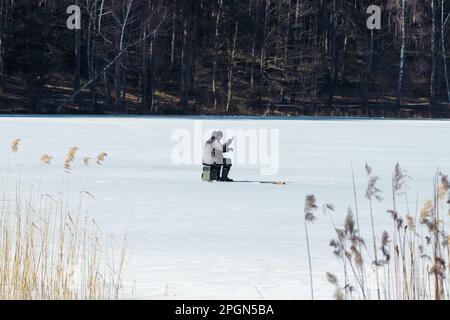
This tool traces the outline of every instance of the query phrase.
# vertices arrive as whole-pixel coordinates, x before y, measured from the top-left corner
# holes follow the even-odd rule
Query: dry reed
[[[43,155],[42,155],[40,159],[42,163],[47,164],[49,164],[50,165],[53,158],[52,156],[45,154]]]
[[[22,185],[19,180],[15,186],[11,185],[5,180],[0,180],[3,184],[0,189],[0,300],[57,299],[118,299],[122,288],[122,277],[125,259],[126,239],[117,264],[113,262],[117,257],[104,248],[103,233],[84,208],[86,204],[85,195],[96,200],[92,194],[85,191],[80,193],[79,203],[73,208],[67,207],[68,199],[62,191],[56,197],[33,190],[24,198],[22,191]],[[74,146],[67,153],[63,167],[69,172],[79,147]],[[52,156],[45,154],[39,159],[46,164],[51,164]],[[12,152],[18,152],[19,139],[15,139],[11,145]],[[9,189],[16,190],[10,195]]]
[[[85,201],[81,192],[79,205],[74,209],[65,207],[66,200],[60,195],[56,198],[47,194],[41,194],[37,191],[32,190],[28,196],[24,197],[20,190],[21,186],[17,186],[15,194],[10,195],[5,191],[1,194],[0,217],[0,300],[57,299],[118,299],[121,288],[121,276],[124,263],[122,252],[118,269],[111,269],[115,264],[109,262],[115,258],[104,249],[103,242],[103,235],[93,219],[88,216],[83,206]],[[6,199],[15,198],[12,202]]]
[[[21,141],[22,140],[18,138],[14,140],[13,141],[11,144],[11,150],[13,153],[17,153],[18,152],[18,148],[19,144]]]
[[[314,195],[308,194],[305,199],[304,214],[304,219],[305,219],[304,223],[306,239],[309,267],[310,282],[311,290],[311,299],[314,299],[313,276],[312,271],[311,252],[310,247],[308,229],[308,224],[313,222],[317,219],[314,213],[317,209],[316,200]]]
[[[73,146],[75,147],[70,148],[66,156],[64,163],[64,167],[66,170],[67,171],[71,171],[72,167],[71,167],[74,160],[76,156],[76,154],[79,149],[77,146]]]
[[[382,202],[381,191],[377,186],[378,177],[373,174],[373,169],[366,165],[366,172],[369,179],[365,193],[369,206],[368,214],[371,224],[372,251],[368,249],[359,231],[358,223],[354,220],[352,212],[349,208],[342,228],[336,227],[332,218],[331,220],[337,236],[329,242],[334,254],[339,260],[343,267],[344,283],[341,287],[335,274],[327,273],[326,278],[335,288],[334,299],[371,299],[371,294],[376,293],[376,299],[420,300],[427,299],[450,299],[450,235],[447,231],[450,199],[450,184],[447,176],[438,171],[434,177],[433,194],[420,208],[418,192],[416,196],[416,207],[415,212],[410,212],[407,188],[407,173],[397,164],[394,169],[392,176],[392,207],[386,210],[393,222],[391,230],[384,230],[378,239],[375,234],[374,216],[375,210],[371,203],[374,199]],[[370,264],[366,265],[364,256],[369,257]],[[440,213],[444,207],[446,214]],[[403,214],[399,212],[402,207]]]
[[[102,152],[97,156],[97,164],[102,165],[105,160],[105,159],[107,155],[106,153]]]

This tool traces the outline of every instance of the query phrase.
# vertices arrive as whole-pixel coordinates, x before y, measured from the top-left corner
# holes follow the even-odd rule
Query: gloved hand
[[[227,152],[232,152],[235,150],[232,148],[227,148]]]
[[[228,139],[226,144],[229,145],[234,141],[234,137],[233,137],[229,139]]]

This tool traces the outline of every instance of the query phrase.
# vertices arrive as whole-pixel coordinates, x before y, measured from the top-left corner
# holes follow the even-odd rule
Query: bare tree
[[[4,31],[6,24],[6,18],[7,12],[8,0],[0,0],[0,89],[4,87],[4,57],[3,59],[4,54],[4,50],[3,41]]]
[[[77,91],[79,90],[81,83],[81,33],[81,29],[76,29],[75,32],[75,39],[74,54],[75,60],[74,81],[74,90]],[[79,98],[79,103],[82,104],[82,95],[80,95]],[[76,0],[76,5],[79,6],[80,4],[79,0]]]
[[[213,102],[213,106],[215,111],[217,110],[218,99],[217,92],[217,71],[218,57],[219,51],[221,46],[219,36],[220,36],[219,31],[220,20],[222,15],[223,0],[219,0],[218,3],[219,6],[217,10],[215,21],[214,45],[215,53],[214,51],[213,60],[212,83]]]
[[[402,89],[403,83],[404,74],[405,60],[406,35],[406,0],[401,0],[401,4],[400,13],[401,11],[400,22],[401,35],[400,44],[400,62],[398,78],[397,91],[397,97],[396,102],[397,108],[400,108],[401,104]]]
[[[201,112],[212,113],[245,109],[251,112],[264,113],[268,105],[272,106],[288,97],[294,106],[278,105],[279,111],[303,114],[342,114],[367,114],[370,110],[371,86],[377,83],[381,114],[393,114],[385,95],[400,109],[403,97],[417,101],[425,90],[429,92],[430,104],[439,105],[441,89],[446,92],[445,101],[450,101],[450,84],[448,73],[446,46],[448,39],[448,2],[436,0],[426,2],[399,0],[388,0],[383,11],[383,31],[368,32],[354,27],[365,20],[364,8],[369,1],[257,0],[228,1],[134,0],[69,0],[36,2],[47,13],[45,17],[37,17],[21,5],[28,4],[25,0],[0,0],[0,85],[4,85],[0,98],[8,100],[22,87],[27,96],[35,95],[31,104],[18,103],[29,109],[47,93],[78,104],[77,112],[101,113],[105,111],[146,113],[153,112]],[[81,5],[83,14],[82,30],[71,33],[64,27],[66,6],[73,3]],[[36,35],[30,26],[38,20],[49,20],[45,27],[47,34]],[[361,101],[359,108],[328,108],[336,104],[338,91],[343,106]],[[44,110],[54,110],[54,99],[43,99]],[[166,15],[171,18],[154,33],[158,21]],[[72,97],[66,97],[62,85],[73,87]],[[50,66],[40,65],[35,61],[51,61]],[[58,110],[71,113],[71,105]],[[43,76],[36,83],[35,73]],[[61,81],[61,88],[53,85],[57,81]],[[28,40],[23,46],[15,45]]]
[[[238,22],[235,23],[235,28],[232,40],[232,44],[230,49],[229,52],[228,73],[227,97],[226,111],[229,112],[232,101],[232,97],[233,91],[232,92],[233,78],[233,70],[235,62],[236,47],[236,43],[238,35]]]
[[[446,22],[448,18],[450,15],[445,20],[444,18],[445,4],[445,0],[441,0],[441,41],[442,57],[444,68],[444,77],[446,85],[447,98],[447,102],[449,102],[450,104],[450,84],[448,74],[447,60],[446,49],[446,44],[445,40],[446,30],[445,31],[446,26]]]
[[[431,41],[431,69],[430,90],[430,104],[434,107],[436,103],[436,13],[435,0],[431,0],[431,16],[432,14],[431,21],[431,35],[430,33]]]
[[[336,76],[337,72],[336,68],[337,64],[337,46],[336,31],[337,25],[336,0],[331,1],[329,29],[330,31],[330,56],[331,54],[330,63],[330,77],[329,100],[329,105],[332,106],[334,102],[334,97],[336,89]]]
[[[123,57],[130,50],[156,34],[165,20],[166,14],[164,11],[155,13],[143,18],[145,24],[152,22],[148,27],[146,33],[141,33],[142,29],[137,29],[138,13],[132,15],[132,11],[137,4],[134,0],[128,0],[124,3],[120,2],[116,3],[112,3],[112,7],[107,7],[106,2],[101,0],[99,11],[97,18],[97,37],[102,40],[105,53],[103,59],[105,62],[102,68],[97,69],[95,74],[90,77],[84,84],[61,104],[58,108],[59,110],[75,99],[83,91],[95,84],[102,76],[105,83],[107,98],[109,95],[109,81],[108,72],[114,65],[116,104],[123,104],[124,92],[124,72]],[[115,53],[111,59],[107,58],[110,47],[114,48]]]

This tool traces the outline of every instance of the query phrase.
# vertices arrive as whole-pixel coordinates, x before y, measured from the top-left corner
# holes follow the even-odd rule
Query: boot
[[[229,167],[224,167],[223,166],[222,173],[221,181],[228,182],[233,182],[233,180],[229,178],[228,177],[228,176],[230,169]]]
[[[211,165],[211,173],[210,180],[212,181],[217,180],[215,181],[220,180],[220,169],[222,169],[218,166],[213,165],[212,167]]]

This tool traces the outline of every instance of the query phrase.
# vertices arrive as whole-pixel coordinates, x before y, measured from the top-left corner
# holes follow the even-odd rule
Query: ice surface
[[[1,117],[0,122],[0,177],[19,177],[24,186],[41,184],[42,192],[55,193],[60,189],[62,179],[70,179],[71,197],[76,198],[81,190],[88,190],[98,201],[89,208],[100,227],[107,233],[119,238],[128,230],[129,240],[123,298],[167,298],[286,299],[309,298],[309,281],[303,222],[304,197],[308,193],[315,194],[320,204],[331,202],[336,206],[335,221],[341,225],[348,206],[354,204],[351,174],[352,164],[355,171],[362,233],[370,239],[370,220],[364,195],[366,180],[364,166],[367,161],[381,178],[379,186],[383,191],[385,202],[375,205],[375,222],[378,235],[392,224],[386,210],[390,208],[390,177],[397,160],[409,173],[409,210],[414,210],[418,189],[420,202],[432,194],[432,179],[437,169],[450,173],[450,151],[447,140],[450,136],[450,121],[261,119],[242,118],[96,117]],[[171,160],[171,153],[175,143],[170,139],[176,129],[193,130],[198,120],[207,129],[280,129],[280,170],[275,176],[260,177],[260,167],[248,165],[234,166],[229,176],[240,179],[284,180],[291,182],[284,186],[253,184],[202,183],[200,165],[174,165]],[[340,273],[340,268],[327,243],[334,235],[330,220],[318,211],[318,220],[310,229],[316,297],[331,298],[333,289],[326,281],[325,272]],[[63,162],[68,149],[75,145],[80,148],[71,174],[63,174]],[[94,163],[86,168],[81,160],[86,156],[96,157],[100,151],[109,155],[102,167]],[[17,155],[10,152],[10,143],[16,138],[22,138]],[[51,166],[40,163],[39,158],[45,153],[54,156]],[[405,201],[401,201],[401,212],[406,213]]]

